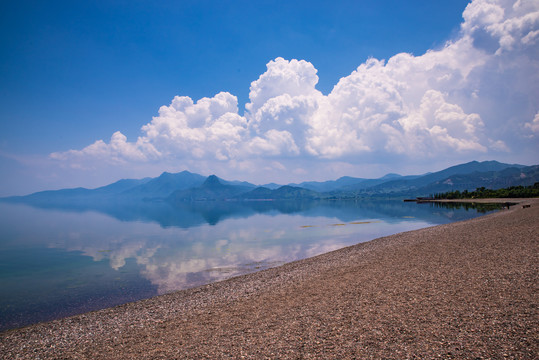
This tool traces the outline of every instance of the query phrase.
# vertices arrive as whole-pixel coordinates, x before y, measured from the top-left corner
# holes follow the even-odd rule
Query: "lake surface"
[[[221,202],[187,203],[174,206],[164,203],[61,205],[41,208],[20,204],[0,203],[0,330],[7,329],[116,305],[204,284],[302,259],[382,236],[475,217],[483,214],[469,207],[447,208],[432,204],[405,203],[401,201],[338,201],[332,202]]]

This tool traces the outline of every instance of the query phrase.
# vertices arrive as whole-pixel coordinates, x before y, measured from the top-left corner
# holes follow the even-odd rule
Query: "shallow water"
[[[430,204],[405,203],[401,201],[337,201],[331,202],[222,202],[188,203],[173,206],[163,203],[69,205],[41,208],[20,204],[0,203],[0,331],[33,323],[112,306],[177,290],[188,288],[279,265],[394,233],[476,217],[482,214],[471,208],[448,208]]]

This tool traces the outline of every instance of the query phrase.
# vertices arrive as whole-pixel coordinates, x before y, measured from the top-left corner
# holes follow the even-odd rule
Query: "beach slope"
[[[253,359],[276,358],[282,359],[449,358],[535,359],[539,357],[538,271],[539,237],[539,199],[527,199],[507,210],[471,220],[393,235],[260,272],[197,288],[55,321],[0,333],[0,358],[5,359]]]

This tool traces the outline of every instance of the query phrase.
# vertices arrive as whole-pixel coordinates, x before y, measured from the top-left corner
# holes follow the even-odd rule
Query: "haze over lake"
[[[136,205],[104,205],[98,209],[48,209],[0,202],[0,330],[102,308],[204,284],[294,261],[386,235],[474,217],[482,213],[464,208],[445,208],[433,205],[380,200],[374,201],[274,201],[185,203],[173,205],[163,202],[147,202]]]

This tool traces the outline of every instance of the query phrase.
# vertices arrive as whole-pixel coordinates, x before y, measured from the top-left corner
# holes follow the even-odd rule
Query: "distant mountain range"
[[[539,165],[527,166],[515,164],[505,164],[494,161],[487,161],[481,162],[474,161],[458,165],[440,171],[419,176],[409,176],[394,178],[375,184],[371,180],[342,188],[332,193],[337,197],[345,195],[350,197],[393,196],[397,197],[426,196],[436,193],[458,190],[474,190],[479,187],[483,187],[495,189],[505,187],[521,185],[527,186],[539,181]]]
[[[246,182],[238,181],[227,181],[214,175],[207,177],[187,171],[176,173],[164,173],[155,178],[133,179],[124,179],[108,185],[94,189],[79,188],[37,192],[26,196],[7,197],[0,200],[46,206],[71,206],[75,204],[92,204],[96,206],[106,203],[132,203],[153,201],[175,203],[209,201],[307,200],[324,199],[379,198],[399,198],[421,196],[428,196],[432,194],[457,190],[474,190],[479,187],[495,189],[520,185],[527,186],[539,181],[539,165],[529,166],[514,164],[506,164],[495,161],[487,161],[481,162],[473,161],[436,172],[420,175],[403,176],[396,174],[390,174],[377,179],[358,178],[345,176],[335,180],[320,182],[312,181],[289,185],[270,184],[259,186]]]
[[[211,175],[199,186],[193,188],[176,190],[169,195],[166,200],[171,202],[188,201],[201,201],[230,200],[241,194],[247,193],[253,189],[255,185],[232,185],[222,182],[216,175]]]

